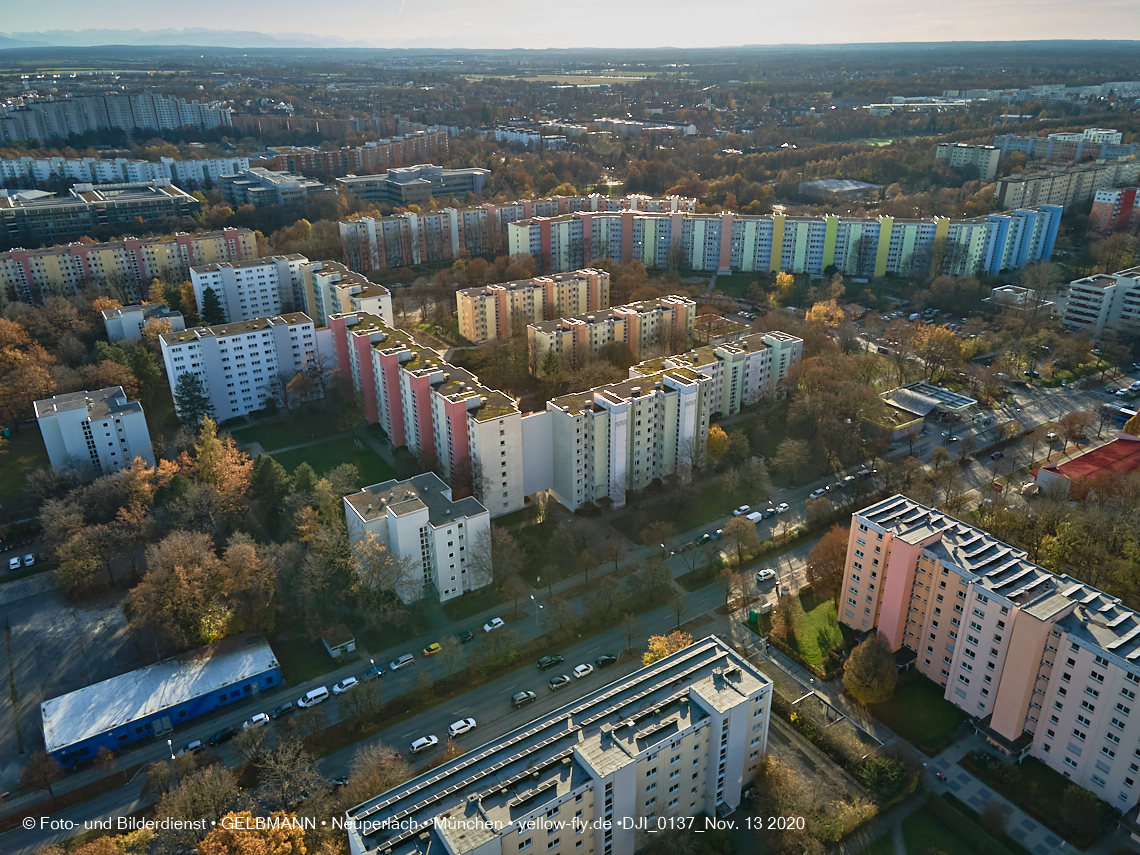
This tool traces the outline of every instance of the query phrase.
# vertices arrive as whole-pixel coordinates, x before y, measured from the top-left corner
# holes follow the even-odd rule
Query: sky
[[[167,0],[69,0],[0,0],[0,30],[9,34],[92,28],[161,30],[192,27],[271,33],[303,33],[384,47],[544,48],[595,47],[710,47],[749,44],[811,44],[914,41],[992,41],[1058,39],[1140,39],[1140,3],[1135,0],[962,0],[947,2],[904,0],[817,0],[807,3],[784,0],[495,0],[338,0],[328,3],[305,0],[274,0],[270,3],[200,0],[190,3]]]

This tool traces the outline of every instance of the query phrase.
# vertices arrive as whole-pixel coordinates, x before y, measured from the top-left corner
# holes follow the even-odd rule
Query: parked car
[[[413,654],[404,654],[390,662],[389,669],[393,671],[396,671],[414,664],[415,660]]]
[[[9,560],[9,570],[15,570],[19,569],[21,565],[21,561],[19,557],[14,557]]]
[[[724,529],[718,529],[710,535],[712,540],[719,540],[723,534]]]
[[[756,579],[757,583],[764,583],[775,579],[776,575],[775,571],[769,568],[765,568],[756,573]]]
[[[411,744],[410,753],[417,754],[430,749],[438,745],[439,739],[434,735],[428,735],[417,739]]]
[[[745,519],[755,524],[759,523],[763,518],[763,514],[758,511],[756,512],[752,512],[746,515]]]
[[[438,654],[442,649],[440,643],[433,643],[423,649],[423,654],[424,658],[429,658]]]
[[[749,513],[751,509],[749,505],[743,505],[733,510],[732,515],[736,517],[745,515]]]
[[[178,752],[178,756],[201,753],[205,747],[200,740],[195,740],[190,742]]]
[[[575,667],[573,672],[573,676],[578,679],[585,678],[594,672],[594,666],[587,663],[585,664],[581,664]]]
[[[457,638],[460,643],[466,643],[470,641],[475,637],[473,631],[467,630],[458,635]]]
[[[814,499],[822,497],[826,494],[827,490],[824,488],[819,488],[814,490],[809,494],[809,498]]]
[[[302,697],[297,700],[297,706],[301,708],[308,708],[314,706],[323,702],[329,698],[330,694],[327,687],[322,686],[308,692]]]
[[[270,723],[270,718],[268,714],[259,712],[243,723],[242,728],[244,730],[265,726]]]
[[[374,666],[361,677],[361,681],[370,681],[382,677],[384,672],[382,666]]]
[[[233,738],[237,733],[237,729],[231,726],[223,728],[210,737],[208,741],[209,746],[214,747],[223,743]]]
[[[23,563],[24,567],[29,567],[34,565],[35,561],[35,554],[30,553],[23,556]]]
[[[448,729],[449,738],[455,738],[476,729],[476,720],[473,718],[465,718],[451,724]]]
[[[536,700],[537,696],[533,691],[523,691],[513,695],[511,699],[512,706],[517,709],[524,705]]]
[[[560,655],[553,655],[540,658],[537,663],[537,667],[541,670],[546,671],[564,662],[564,658]]]
[[[357,686],[359,681],[356,677],[348,676],[337,683],[332,687],[333,694],[340,695],[346,693]]]
[[[777,514],[776,508],[772,506],[768,506],[762,513],[764,519],[769,519]]]
[[[781,514],[790,511],[790,505],[785,502],[777,506],[776,509],[777,513]]]
[[[711,533],[705,533],[698,537],[694,542],[698,546],[702,545],[708,542],[713,539]]]
[[[847,475],[842,478],[839,484],[840,488],[845,488],[855,481],[855,476],[851,475]]]
[[[595,665],[600,668],[609,666],[615,664],[617,660],[616,657],[610,654],[601,654],[595,660]]]
[[[571,683],[570,677],[566,675],[558,675],[547,682],[551,691],[556,691]]]
[[[1004,452],[1000,451],[994,451],[990,456],[990,460],[998,460],[1004,458]]]
[[[331,779],[331,782],[334,787],[338,789],[347,785],[349,781],[349,776],[338,776]]]
[[[276,708],[271,714],[271,718],[275,720],[280,718],[293,712],[295,708],[293,702],[285,702]]]
[[[484,632],[490,632],[496,629],[505,627],[504,621],[500,617],[496,617],[487,623],[483,625]]]

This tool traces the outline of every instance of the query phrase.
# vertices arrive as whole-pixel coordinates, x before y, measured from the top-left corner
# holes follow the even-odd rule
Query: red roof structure
[[[1038,473],[1038,484],[1044,488],[1048,485],[1042,481],[1051,481],[1059,477],[1071,482],[1105,473],[1129,473],[1140,469],[1140,438],[1122,432],[1118,437],[1110,442],[1063,463],[1054,463],[1041,467]]]

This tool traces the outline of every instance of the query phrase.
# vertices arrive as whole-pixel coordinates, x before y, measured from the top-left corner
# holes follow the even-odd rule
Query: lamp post
[[[176,759],[173,750],[172,743],[172,739],[167,739],[168,749],[170,754],[170,758],[173,762]]]

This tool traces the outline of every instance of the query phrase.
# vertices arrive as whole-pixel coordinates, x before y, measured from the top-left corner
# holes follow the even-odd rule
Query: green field
[[[257,442],[261,444],[263,450],[270,453],[277,449],[287,448],[305,443],[329,434],[328,425],[328,417],[324,415],[295,416],[289,419],[233,430],[231,434],[236,442],[241,445]]]
[[[10,511],[20,506],[22,501],[26,474],[36,468],[45,466],[49,463],[41,433],[37,428],[31,427],[18,431],[14,431],[3,448],[4,453],[0,455],[0,508]]]
[[[344,463],[353,463],[359,468],[361,485],[369,485],[379,483],[395,478],[395,472],[389,464],[367,447],[361,448],[356,445],[351,437],[342,437],[313,445],[272,455],[290,474],[303,462],[308,462],[317,474],[321,475]]]
[[[920,811],[903,820],[902,829],[908,855],[917,855],[925,850],[936,851],[950,855],[975,855],[976,849],[968,842],[959,837],[954,829],[947,825],[939,818],[926,811]]]
[[[944,699],[942,688],[932,681],[921,676],[899,685],[890,701],[873,707],[871,711],[874,716],[929,756],[934,756],[949,746],[962,721],[970,716]]]
[[[835,604],[831,598],[819,599],[809,594],[802,594],[796,599],[804,611],[796,628],[793,645],[806,660],[817,667],[822,667],[827,652],[843,643],[843,635],[838,622]]]
[[[739,273],[735,274],[717,275],[714,289],[727,296],[735,298],[744,298],[749,288],[754,281],[759,281],[763,284],[765,277],[759,273]]]

